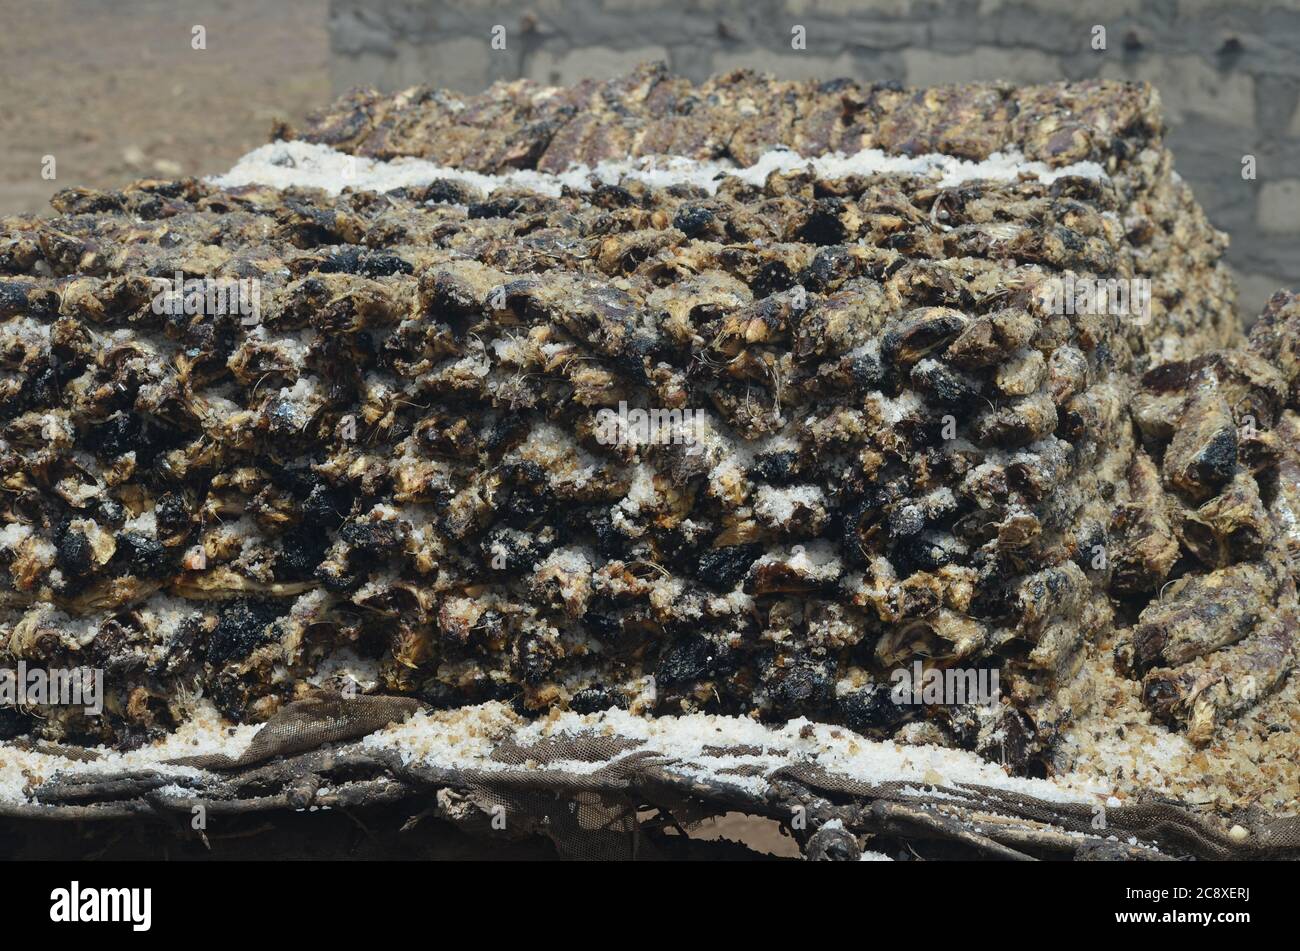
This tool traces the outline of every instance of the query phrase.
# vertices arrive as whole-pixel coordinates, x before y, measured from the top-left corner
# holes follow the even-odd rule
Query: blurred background
[[[548,84],[612,76],[645,59],[661,59],[693,79],[746,65],[786,78],[839,77],[919,85],[995,79],[1024,83],[1099,76],[1150,80],[1161,91],[1177,165],[1216,225],[1233,237],[1228,257],[1237,275],[1244,318],[1252,319],[1272,291],[1300,281],[1300,0],[955,0],[398,0],[0,0],[0,214],[42,211],[52,191],[71,185],[114,188],[136,177],[215,173],[267,139],[273,119],[295,120],[354,84],[390,90],[421,82],[475,93],[498,79],[529,77]],[[806,50],[791,49],[791,29],[805,27]],[[506,49],[490,48],[493,26],[505,27]],[[55,156],[57,179],[42,179],[42,158]],[[1254,155],[1257,178],[1242,179],[1242,158]],[[1092,48],[1097,25],[1105,26],[1105,50]],[[203,26],[206,49],[193,49],[195,26]]]

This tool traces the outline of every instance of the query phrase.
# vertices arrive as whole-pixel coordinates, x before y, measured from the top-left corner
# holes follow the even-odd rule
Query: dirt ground
[[[0,215],[45,210],[49,196],[65,186],[115,187],[139,177],[211,174],[228,168],[238,156],[267,140],[271,121],[281,117],[293,122],[330,99],[328,63],[328,0],[7,0],[0,18]],[[42,159],[54,155],[56,180],[42,179]],[[206,49],[192,49],[193,27],[206,29]]]

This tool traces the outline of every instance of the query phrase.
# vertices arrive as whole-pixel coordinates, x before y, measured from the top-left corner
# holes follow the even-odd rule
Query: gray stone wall
[[[1023,83],[1098,76],[1149,80],[1161,91],[1177,165],[1216,225],[1233,236],[1229,257],[1238,278],[1243,316],[1249,321],[1276,288],[1300,286],[1300,0],[955,0],[660,0],[331,0],[332,81],[337,92],[358,84],[392,89],[419,83],[476,92],[499,78],[529,77],[553,84],[614,75],[645,59],[665,59],[675,71],[696,79],[744,65],[789,78],[851,77],[865,81],[897,80],[913,86],[1000,78]],[[806,30],[806,50],[791,49],[792,30],[797,24]],[[506,29],[506,49],[492,50],[491,33],[498,24]],[[1243,180],[1242,163],[1244,155],[1254,155],[1257,178]],[[1106,27],[1106,50],[1092,48],[1096,25]]]

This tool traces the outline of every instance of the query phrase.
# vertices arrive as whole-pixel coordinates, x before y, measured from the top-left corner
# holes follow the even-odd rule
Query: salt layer
[[[773,772],[797,760],[821,767],[831,774],[871,782],[899,781],[922,787],[976,784],[1059,802],[1102,802],[1117,792],[1099,778],[1070,775],[1052,780],[1010,777],[1002,768],[969,752],[932,746],[912,746],[868,740],[844,728],[795,719],[782,726],[769,726],[744,717],[704,715],[645,718],[617,708],[595,714],[557,713],[529,723],[503,703],[491,702],[447,711],[423,712],[359,740],[360,748],[396,752],[405,762],[454,769],[522,770],[549,769],[583,774],[608,764],[556,759],[543,767],[535,763],[511,765],[491,760],[492,751],[507,738],[524,747],[559,736],[588,733],[622,737],[640,744],[623,755],[654,753],[663,758],[665,768],[689,776],[708,777],[761,794]],[[30,803],[30,789],[55,775],[117,774],[157,768],[170,776],[198,777],[199,769],[165,764],[177,756],[219,753],[238,757],[260,727],[251,724],[233,727],[222,721],[208,701],[198,701],[193,717],[167,738],[126,753],[97,748],[98,760],[77,762],[53,753],[0,745],[0,803]],[[722,772],[737,767],[757,767],[757,776]],[[720,756],[719,748],[736,750]]]
[[[1090,160],[1053,169],[1044,163],[1026,161],[1018,151],[996,152],[978,163],[935,152],[914,157],[891,155],[877,149],[865,149],[852,155],[834,153],[808,158],[786,149],[771,149],[748,168],[717,161],[703,161],[677,156],[649,156],[602,162],[592,167],[580,163],[559,174],[525,170],[489,175],[448,167],[413,157],[382,161],[347,154],[324,145],[298,141],[276,141],[248,152],[225,174],[207,179],[214,186],[230,188],[248,185],[318,188],[335,195],[347,188],[381,192],[425,185],[437,180],[456,180],[489,194],[502,187],[519,187],[556,197],[564,186],[580,191],[633,179],[659,188],[682,184],[700,186],[712,195],[724,177],[736,177],[750,185],[761,186],[771,173],[809,169],[818,179],[834,179],[854,175],[892,174],[931,177],[939,187],[954,187],[973,180],[1012,181],[1024,174],[1046,184],[1067,176],[1098,180],[1109,179],[1102,166]]]

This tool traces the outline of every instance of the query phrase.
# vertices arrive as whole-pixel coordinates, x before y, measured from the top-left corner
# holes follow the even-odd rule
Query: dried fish
[[[55,218],[0,218],[0,485],[1,642],[10,655],[56,665],[91,659],[111,672],[104,718],[47,710],[29,726],[48,740],[127,744],[167,733],[197,687],[232,721],[263,720],[329,677],[445,707],[508,698],[523,713],[617,705],[640,712],[814,717],[875,735],[934,736],[993,755],[993,735],[1014,736],[1014,768],[1028,771],[1069,721],[1053,700],[1116,628],[1132,627],[1119,651],[1154,711],[1201,737],[1253,704],[1230,686],[1252,669],[1264,695],[1290,670],[1292,633],[1260,606],[1294,601],[1296,426],[1295,300],[1276,296],[1246,346],[1235,333],[1223,243],[1172,170],[1150,88],[1136,84],[974,85],[927,91],[769,80],[741,70],[695,87],[652,66],[614,80],[549,91],[521,81],[466,99],[423,90],[346,96],[281,148],[315,159],[419,157],[447,167],[382,189],[148,180],[111,193],[69,188],[54,197]],[[892,676],[918,662],[932,671],[998,671],[1002,704],[903,710],[888,698]],[[1066,281],[1146,282],[1149,313],[1101,312],[1060,297]],[[255,281],[257,311],[219,306],[186,288]]]

